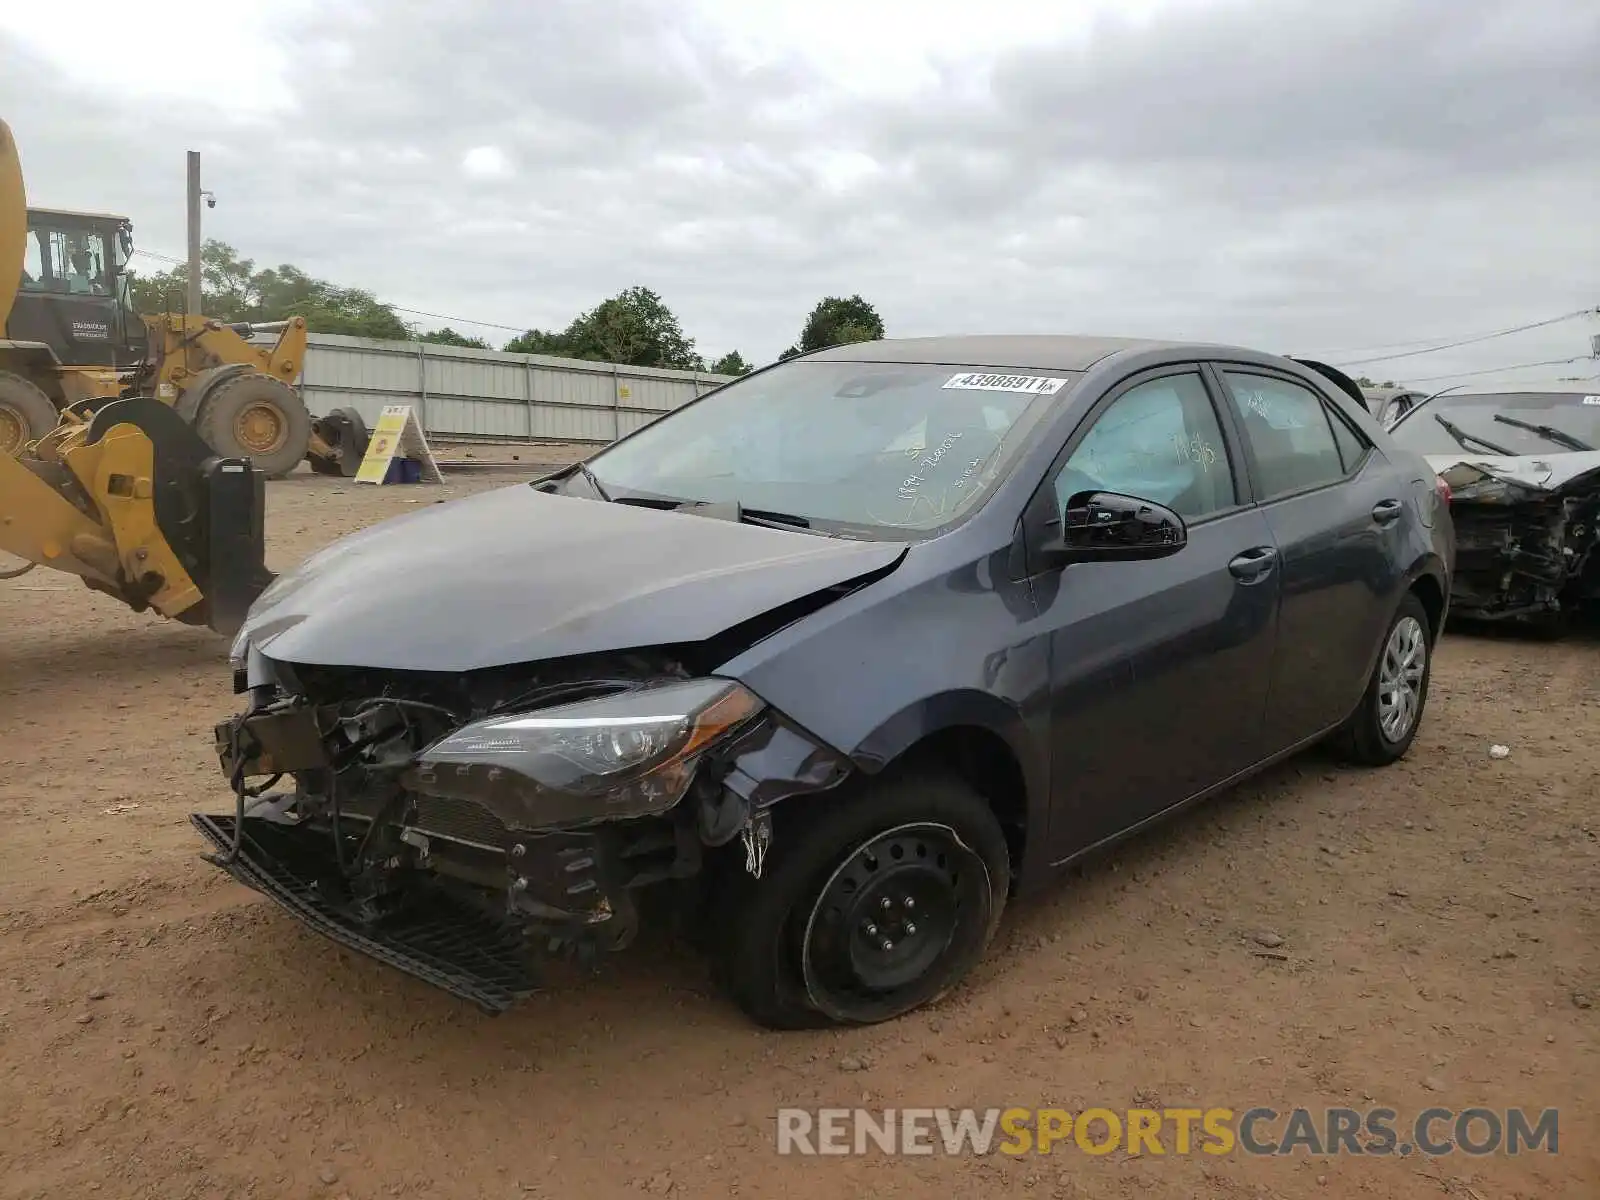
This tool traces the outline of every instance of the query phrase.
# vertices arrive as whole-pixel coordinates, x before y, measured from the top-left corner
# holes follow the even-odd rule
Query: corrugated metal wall
[[[430,437],[500,440],[546,439],[605,443],[631,432],[732,377],[409,342],[387,341],[312,333],[299,386],[312,413],[320,416],[340,407],[354,407],[371,426],[386,404],[412,404]]]

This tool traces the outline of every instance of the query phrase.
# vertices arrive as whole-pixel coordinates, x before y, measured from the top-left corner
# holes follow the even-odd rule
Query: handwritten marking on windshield
[[[903,480],[898,490],[899,498],[909,501],[917,499],[920,487],[926,480],[926,473],[936,468],[940,462],[949,452],[961,435],[957,432],[948,435],[938,447],[924,456],[918,463],[919,471]]]

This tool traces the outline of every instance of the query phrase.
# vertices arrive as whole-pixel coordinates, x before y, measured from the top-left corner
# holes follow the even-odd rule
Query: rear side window
[[[1355,440],[1355,434],[1345,426],[1337,437],[1334,429],[1344,424],[1328,412],[1323,399],[1304,386],[1274,377],[1224,370],[1232,399],[1253,452],[1265,499],[1328,485],[1341,479],[1365,450],[1354,444],[1342,448],[1339,438]]]
[[[1367,453],[1368,445],[1364,438],[1356,431],[1336,412],[1329,409],[1327,415],[1346,475],[1353,471]]]

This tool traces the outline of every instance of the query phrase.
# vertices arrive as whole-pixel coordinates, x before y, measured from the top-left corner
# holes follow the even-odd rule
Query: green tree
[[[460,334],[448,326],[438,330],[417,334],[416,340],[426,343],[440,344],[466,348],[491,349],[489,343],[483,339]]]
[[[737,376],[742,376],[749,373],[753,368],[742,356],[738,351],[734,350],[718,359],[709,367],[709,371],[714,374]]]
[[[785,359],[833,346],[880,339],[885,336],[885,325],[875,307],[856,293],[848,298],[828,296],[819,301],[808,316],[798,342],[784,351],[780,358]]]
[[[507,351],[551,355],[631,365],[689,370],[703,369],[703,361],[695,351],[693,339],[686,336],[677,317],[653,290],[635,285],[576,317],[561,334],[533,329],[505,343]]]
[[[371,292],[339,286],[311,276],[289,264],[257,271],[254,260],[240,258],[235,248],[214,239],[203,244],[201,259],[201,284],[203,313],[218,320],[263,322],[301,315],[310,331],[385,339],[408,339],[409,331],[392,308],[378,301]],[[179,265],[164,273],[130,280],[134,308],[143,314],[182,309],[187,291],[188,267]]]

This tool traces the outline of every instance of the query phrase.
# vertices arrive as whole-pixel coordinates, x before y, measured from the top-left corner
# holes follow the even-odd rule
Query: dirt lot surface
[[[42,569],[0,590],[0,1196],[57,1198],[670,1196],[1419,1197],[1544,1200],[1600,1197],[1600,638],[1555,645],[1452,634],[1442,645],[1424,731],[1406,762],[1365,773],[1313,753],[1132,843],[1043,898],[1016,906],[979,976],[932,1011],[863,1032],[776,1035],[754,1029],[713,991],[700,961],[662,938],[639,945],[588,983],[566,981],[497,1019],[331,945],[201,861],[191,810],[232,811],[209,744],[210,726],[236,708],[219,639],[118,606]],[[1511,1158],[1191,1155],[1087,1155],[1069,1145],[1048,1156],[779,1158],[773,1133],[778,1106],[897,1106],[1393,1107],[1401,1130],[1425,1106],[1560,1107],[1560,1152]],[[433,500],[507,482],[508,476],[476,473],[429,487],[367,488],[306,475],[270,486],[270,560],[280,569],[334,536]]]

